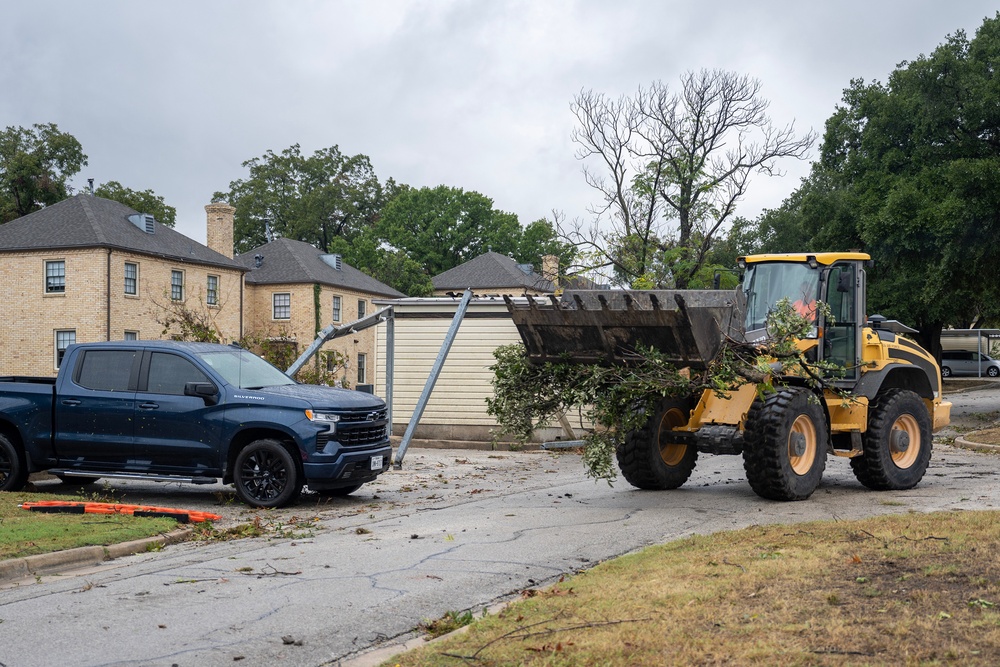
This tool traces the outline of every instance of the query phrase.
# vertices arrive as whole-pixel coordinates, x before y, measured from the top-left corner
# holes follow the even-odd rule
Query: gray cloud
[[[0,125],[54,122],[80,140],[91,161],[75,182],[117,180],[136,189],[152,188],[178,209],[178,230],[204,241],[204,207],[212,193],[245,174],[241,161],[297,143],[307,152],[337,144],[347,154],[368,154],[379,176],[418,186],[450,185],[482,192],[526,223],[560,209],[570,218],[583,217],[594,197],[585,184],[569,136],[574,120],[568,108],[575,92],[590,88],[617,97],[658,79],[674,86],[684,70],[719,67],[759,77],[775,122],[820,131],[852,78],[885,80],[897,63],[931,51],[959,28],[972,35],[985,17],[995,15],[995,3],[978,0],[953,3],[925,0],[846,0],[838,3],[627,0],[493,0],[276,2],[248,1],[150,3],[119,0],[85,4],[73,1],[37,0],[31,3],[8,3],[0,30]],[[785,178],[757,180],[738,212],[750,216],[781,203],[807,172],[808,164],[787,163]]]

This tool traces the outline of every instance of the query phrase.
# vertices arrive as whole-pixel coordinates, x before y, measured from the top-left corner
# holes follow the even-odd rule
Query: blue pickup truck
[[[295,501],[304,485],[321,494],[347,495],[388,469],[391,457],[386,406],[379,397],[360,392],[297,383],[251,352],[235,346],[169,341],[127,341],[79,344],[68,347],[56,378],[0,377],[0,492],[23,488],[29,473],[45,470],[65,481],[81,483],[107,477],[197,483],[232,482],[241,501],[255,507],[280,507]]]

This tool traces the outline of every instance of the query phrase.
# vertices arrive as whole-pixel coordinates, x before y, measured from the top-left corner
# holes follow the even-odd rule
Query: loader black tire
[[[915,392],[898,389],[890,389],[879,393],[870,406],[868,429],[863,440],[863,455],[851,459],[851,466],[857,479],[866,487],[875,490],[903,490],[912,488],[920,482],[928,467],[932,448],[932,433],[928,411],[923,401]]]
[[[688,480],[695,466],[698,453],[694,446],[675,442],[670,436],[671,430],[688,422],[693,403],[691,399],[664,398],[644,426],[627,434],[622,445],[618,447],[616,454],[619,467],[624,478],[635,487],[648,490],[666,490],[679,488]]]
[[[784,501],[803,500],[811,496],[820,483],[825,465],[829,437],[825,413],[808,389],[796,387],[785,387],[756,400],[748,413],[743,456],[745,469],[749,483],[756,494],[766,499]]]

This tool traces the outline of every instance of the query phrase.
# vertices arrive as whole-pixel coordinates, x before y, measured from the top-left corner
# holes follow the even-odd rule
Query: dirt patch
[[[975,444],[1000,445],[1000,428],[992,428],[971,432],[964,435],[964,439]]]
[[[943,393],[948,394],[966,391],[996,387],[997,383],[995,381],[975,379],[956,379],[950,378],[943,380]]]

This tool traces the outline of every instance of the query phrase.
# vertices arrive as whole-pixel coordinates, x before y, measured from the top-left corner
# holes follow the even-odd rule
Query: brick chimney
[[[211,203],[205,207],[207,216],[206,229],[207,247],[229,258],[234,258],[234,218],[235,208],[223,202]]]
[[[542,268],[541,273],[543,278],[551,282],[554,288],[558,288],[559,266],[559,260],[557,256],[553,255],[546,255],[542,257]]]

